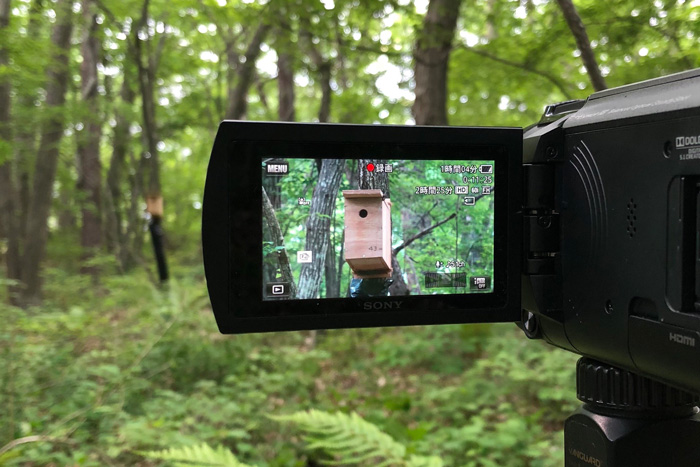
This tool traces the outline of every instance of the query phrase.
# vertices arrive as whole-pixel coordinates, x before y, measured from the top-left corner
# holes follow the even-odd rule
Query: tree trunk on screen
[[[415,101],[412,110],[416,125],[448,125],[446,106],[447,102],[447,82],[448,66],[461,0],[430,0],[427,12],[424,19],[422,29],[418,31],[414,52]]]
[[[85,104],[88,117],[84,121],[84,126],[78,137],[79,176],[78,188],[85,193],[81,213],[82,218],[81,235],[81,244],[84,258],[90,258],[102,244],[102,217],[101,194],[102,187],[100,153],[101,128],[98,87],[98,78],[97,67],[99,59],[99,41],[97,37],[97,23],[93,0],[84,0],[82,6],[85,29],[81,52],[83,61],[80,68],[81,82],[81,99]],[[83,266],[82,271],[93,275],[97,273],[95,267]]]
[[[255,71],[255,64],[260,52],[260,47],[270,29],[269,25],[261,24],[256,30],[245,52],[245,62],[241,64],[237,63],[229,63],[229,67],[234,68],[238,68],[236,87],[230,87],[228,93],[229,101],[225,119],[242,120],[247,113],[247,94],[253,80],[253,76]],[[230,59],[239,59],[236,54],[230,53],[228,55]]]
[[[328,239],[326,256],[324,268],[325,276],[325,293],[326,298],[338,298],[340,295],[340,282],[337,269],[337,261],[338,255],[336,251],[336,244],[334,241],[329,228],[329,234]],[[334,215],[331,223],[335,224],[336,220]]]
[[[26,241],[23,258],[22,273],[24,285],[23,296],[23,304],[32,304],[40,302],[41,282],[39,269],[45,253],[47,237],[47,221],[50,209],[53,189],[59,154],[59,145],[63,134],[64,118],[57,109],[64,105],[69,76],[69,64],[70,42],[72,30],[72,0],[59,0],[55,5],[56,19],[51,36],[51,41],[54,46],[55,53],[47,69],[47,80],[45,106],[50,116],[43,125],[36,160],[33,182],[33,195],[29,205],[27,224]]]
[[[358,186],[360,190],[377,189],[381,189],[384,198],[390,198],[390,188],[387,174],[384,172],[379,172],[376,167],[380,165],[384,166],[386,164],[386,160],[368,159],[359,159],[357,169],[358,177]],[[366,168],[369,164],[373,164],[375,166],[375,170],[370,171]]]
[[[345,162],[343,159],[325,159],[322,164],[317,184],[312,197],[309,216],[306,225],[306,237],[305,250],[312,253],[312,262],[302,264],[298,288],[298,298],[305,299],[318,297],[328,247],[329,235],[332,214],[334,209]]]
[[[275,212],[268,196],[263,187],[262,194],[264,227],[266,227],[264,231],[268,236],[267,240],[272,242],[275,247],[285,247],[284,238],[275,214]],[[289,257],[285,248],[278,252],[277,262],[281,275],[281,280],[290,284],[290,298],[297,298],[297,289],[291,269]],[[271,280],[275,280],[274,276],[267,279]]]
[[[581,53],[581,58],[589,76],[591,83],[596,91],[605,90],[607,86],[604,78],[600,70],[588,36],[584,25],[572,1],[573,0],[557,0],[558,4],[575,39],[578,48]]]

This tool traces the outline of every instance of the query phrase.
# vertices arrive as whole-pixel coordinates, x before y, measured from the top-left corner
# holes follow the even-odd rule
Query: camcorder
[[[587,99],[549,105],[539,122],[527,128],[442,127],[312,124],[225,121],[219,127],[209,165],[204,196],[202,230],[204,263],[210,300],[220,332],[229,334],[295,330],[485,322],[516,322],[525,335],[582,355],[577,368],[577,396],[586,404],[566,422],[566,465],[699,465],[697,395],[700,389],[700,69],[594,93]]]

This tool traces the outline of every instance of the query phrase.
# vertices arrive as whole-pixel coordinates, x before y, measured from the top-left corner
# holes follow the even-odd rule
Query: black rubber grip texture
[[[589,403],[613,409],[627,409],[638,410],[680,407],[700,404],[700,396],[675,388],[666,385],[623,369],[618,368],[587,358],[580,358],[577,363],[577,398],[584,403]]]

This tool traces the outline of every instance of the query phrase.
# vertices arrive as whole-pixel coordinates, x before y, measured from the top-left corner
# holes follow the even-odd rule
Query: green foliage
[[[484,342],[491,335],[491,325],[477,325],[426,327],[413,328],[411,333],[398,333],[386,336],[377,342],[374,348],[376,363],[386,368],[427,368],[432,372],[440,374],[458,374],[464,371],[465,361],[481,355]]]
[[[271,417],[276,420],[293,424],[306,434],[307,447],[311,450],[321,450],[333,458],[325,462],[330,465],[360,465],[422,467],[440,467],[444,464],[437,457],[408,456],[405,447],[380,430],[374,425],[365,421],[354,412],[348,415],[341,412],[335,413],[329,413],[311,409],[313,410],[298,412],[293,414]]]
[[[33,442],[21,444],[3,454],[5,465],[133,465],[140,461],[136,453],[186,446],[222,446],[243,463],[261,466],[303,466],[304,460],[333,461],[341,448],[382,446],[406,465],[437,456],[444,465],[559,465],[562,458],[561,422],[574,406],[574,356],[523,338],[511,325],[450,326],[329,331],[318,335],[315,348],[309,348],[307,332],[220,337],[203,296],[202,272],[180,268],[181,276],[166,292],[154,288],[143,275],[113,276],[98,288],[52,271],[44,307],[29,312],[3,305],[0,318],[7,326],[0,327],[0,401],[5,409],[0,414],[0,448],[21,437],[38,437]],[[285,413],[302,414],[299,421],[286,420],[282,430],[275,416]],[[329,443],[328,449],[300,441],[299,432],[312,442]],[[69,300],[80,295],[80,305]]]
[[[563,415],[572,411],[576,405],[574,375],[576,356],[551,349],[540,342],[533,342],[516,338],[516,334],[502,325],[495,325],[490,338],[485,341],[482,357],[461,375],[459,384],[444,385],[432,384],[420,400],[414,402],[421,412],[430,410],[434,415],[433,423],[443,426],[434,436],[421,441],[431,446],[438,445],[446,462],[451,465],[560,465],[563,461],[562,441]]]
[[[214,448],[205,443],[199,445],[174,448],[158,451],[152,451],[140,452],[138,453],[148,458],[169,461],[176,467],[251,467],[246,464],[239,462],[233,454],[228,450],[221,446]]]

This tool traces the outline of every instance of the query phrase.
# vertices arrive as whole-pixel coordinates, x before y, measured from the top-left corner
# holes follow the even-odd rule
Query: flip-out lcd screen
[[[223,333],[449,323],[516,321],[520,315],[520,269],[522,257],[521,175],[522,157],[522,129],[509,128],[459,128],[233,122],[221,123],[208,169],[203,208],[203,253],[209,293],[219,328]]]

